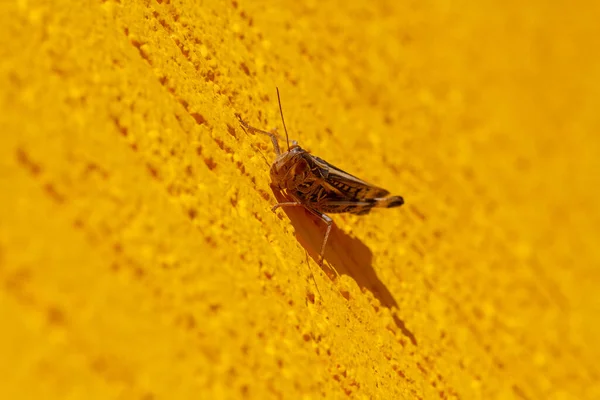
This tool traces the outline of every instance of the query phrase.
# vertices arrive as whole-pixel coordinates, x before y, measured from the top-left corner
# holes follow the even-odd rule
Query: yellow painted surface
[[[484,399],[600,399],[600,240],[600,33],[597,1],[588,5],[547,1],[345,1],[119,1],[5,1],[0,7],[0,399],[211,399],[229,398]],[[339,216],[325,259],[342,275],[336,279],[329,268],[320,269],[314,259],[324,226],[301,210],[270,212],[275,201],[267,172],[274,153],[267,138],[243,133],[233,115],[237,112],[256,127],[281,129],[274,87],[280,87],[288,129],[301,145],[334,164],[405,197],[407,204],[400,209],[376,210],[365,217]]]

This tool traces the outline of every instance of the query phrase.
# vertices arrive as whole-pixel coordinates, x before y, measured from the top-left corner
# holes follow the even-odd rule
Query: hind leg
[[[323,266],[325,248],[331,232],[332,228],[333,222],[332,218],[325,214],[315,210],[309,207],[302,203],[298,202],[284,202],[275,204],[272,208],[272,211],[275,212],[277,208],[282,207],[294,207],[303,206],[307,210],[322,220],[327,226],[323,241],[321,245],[318,262],[319,266]],[[332,268],[338,277],[339,273],[333,268]]]

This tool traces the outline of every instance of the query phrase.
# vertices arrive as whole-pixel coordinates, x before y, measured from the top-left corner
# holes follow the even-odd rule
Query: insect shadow
[[[372,265],[373,253],[360,239],[352,237],[333,224],[324,258],[340,274],[346,275],[354,279],[360,288],[368,290],[379,300],[382,305],[390,309],[395,323],[399,330],[416,346],[417,342],[416,338],[401,319],[397,316],[398,304],[389,290],[376,274]],[[297,239],[315,262],[319,263],[321,243],[326,226],[320,219],[301,207],[287,207],[282,209],[288,217],[294,227]],[[287,200],[280,191],[273,190],[274,195],[279,203]],[[324,262],[320,267],[327,276],[333,272]]]

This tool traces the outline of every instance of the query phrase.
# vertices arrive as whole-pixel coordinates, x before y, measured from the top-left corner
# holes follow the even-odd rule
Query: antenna
[[[282,121],[286,135],[286,139],[288,150],[289,151],[290,150],[289,139],[287,130],[284,119],[281,103],[279,91],[278,87],[276,87],[277,94],[280,111],[280,113]]]

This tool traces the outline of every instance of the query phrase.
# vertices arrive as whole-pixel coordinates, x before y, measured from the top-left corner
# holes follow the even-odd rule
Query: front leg
[[[274,133],[268,132],[251,126],[241,118],[240,114],[235,114],[238,119],[243,129],[244,129],[251,132],[255,132],[267,135],[269,136],[272,142],[276,155],[280,155],[281,153],[277,137]]]

